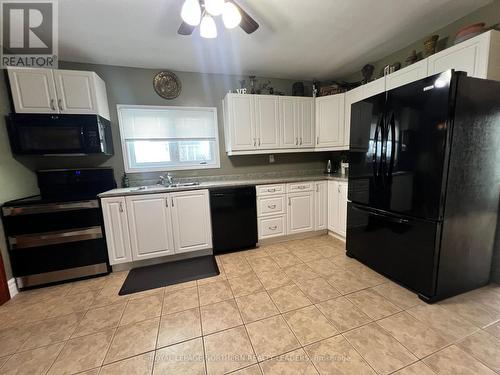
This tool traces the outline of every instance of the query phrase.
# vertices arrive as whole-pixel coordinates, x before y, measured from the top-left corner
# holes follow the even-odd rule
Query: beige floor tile
[[[466,297],[477,301],[489,308],[500,312],[500,293],[496,284],[490,284],[484,287],[465,294]]]
[[[421,361],[415,363],[396,372],[395,375],[435,375],[435,372],[433,371],[426,365]]]
[[[371,288],[394,304],[402,309],[407,309],[413,307],[417,305],[422,305],[425,303],[418,298],[417,294],[410,291],[392,282],[388,282]]]
[[[161,319],[157,343],[157,348],[158,348],[174,344],[184,341],[193,339],[202,335],[201,328],[201,323],[200,312],[198,308],[187,310],[171,314],[163,315]]]
[[[277,263],[271,257],[267,256],[268,257],[263,257],[248,259],[248,261],[253,270],[257,273],[278,271],[279,267]]]
[[[310,305],[313,303],[309,300],[306,296],[297,286],[293,285],[281,287],[269,291],[269,295],[278,308],[282,313]]]
[[[198,286],[200,305],[202,306],[210,304],[219,302],[234,298],[228,282],[226,281],[221,281],[203,285]]]
[[[0,358],[0,368],[7,362],[10,357],[10,355],[3,357]]]
[[[285,243],[276,243],[274,244],[264,245],[263,248],[270,256],[281,253],[289,251],[287,247],[283,244]]]
[[[69,314],[88,310],[94,302],[95,299],[99,292],[94,290],[85,292],[67,296],[61,297],[59,301],[51,304],[47,306],[47,317],[56,317]]]
[[[316,251],[316,249],[311,246],[312,247],[302,248],[295,250],[291,249],[290,251],[301,260],[304,262],[309,262],[323,257],[320,253]]]
[[[457,346],[471,355],[485,364],[490,368],[499,373],[500,373],[500,339],[497,338],[484,331],[479,331],[459,342]]]
[[[95,369],[94,369],[78,373],[77,375],[99,375],[99,373],[101,369],[100,367]]]
[[[459,315],[479,327],[485,327],[499,320],[500,320],[500,311],[497,311],[481,303],[474,299],[469,297],[465,294],[444,300],[439,302],[438,305],[446,309]]]
[[[216,374],[221,374],[237,370],[250,365],[256,363],[255,353],[254,352],[245,328],[241,326],[203,337],[204,342],[207,371],[209,375]]]
[[[366,362],[346,340],[340,335],[336,336],[305,347],[306,352],[311,360],[322,375],[336,374],[349,375],[375,375],[375,373]]]
[[[162,312],[162,308],[163,294],[162,293],[138,299],[129,300],[123,314],[120,323],[121,326],[133,323],[142,321],[160,316]]]
[[[300,347],[299,343],[290,329],[284,320],[281,316],[275,316],[251,323],[246,326],[251,341],[259,360],[262,361],[278,355],[283,354]]]
[[[197,338],[192,340],[163,348],[156,351],[153,374],[158,375],[168,375],[172,374],[179,375],[205,375],[205,364],[202,338]]]
[[[102,367],[99,375],[148,375],[152,373],[153,368],[154,352],[150,352],[145,354],[137,356],[113,363]]]
[[[257,276],[263,285],[266,290],[273,289],[282,286],[289,285],[293,283],[292,279],[282,271],[278,271],[274,272],[264,272],[257,274]]]
[[[201,307],[201,317],[203,334],[205,335],[226,329],[238,326],[243,324],[238,308],[234,300],[225,301]]]
[[[459,348],[453,345],[424,359],[424,363],[432,369],[436,373],[446,375],[450,374],[469,375],[494,375],[495,373],[490,369],[474,358]]]
[[[196,281],[197,285],[199,286],[210,283],[215,282],[227,280],[227,277],[225,273],[221,269],[221,273],[219,275],[211,277],[200,279]]]
[[[361,269],[358,273],[358,277],[364,282],[372,287],[377,286],[384,283],[388,283],[390,279],[388,279],[376,272],[363,265],[361,265]]]
[[[48,346],[42,347],[37,349],[21,352],[13,355],[0,370],[1,374],[23,375],[21,374],[30,375],[42,375],[46,373],[54,362],[64,346],[64,343],[58,343]]]
[[[339,331],[344,332],[357,327],[370,323],[373,320],[357,308],[348,300],[344,297],[340,297],[335,299],[330,300],[317,304],[317,306],[322,313],[334,324]]]
[[[319,374],[303,349],[299,349],[265,361],[260,364],[264,375],[298,374],[303,375],[315,375]]]
[[[249,295],[237,298],[236,299],[237,304],[244,322],[247,323],[262,319],[279,314],[278,310],[272,301],[267,292],[261,292]]]
[[[292,311],[288,313],[283,314],[283,316],[295,335],[303,346],[319,341],[338,334],[338,331],[314,305],[297,310]]]
[[[188,288],[171,292],[167,292],[164,297],[163,305],[162,314],[168,314],[190,309],[195,308],[199,306],[198,287]]]
[[[0,331],[0,357],[1,357],[15,353],[26,341],[30,335],[30,331],[26,327],[18,326],[19,327],[10,328]]]
[[[496,323],[489,326],[484,329],[486,331],[492,335],[498,338],[500,338],[500,321]]]
[[[297,281],[296,284],[305,294],[313,303],[317,303],[334,298],[339,297],[341,294],[324,279],[322,278],[316,278],[314,279]]]
[[[402,310],[390,302],[379,294],[369,289],[356,292],[345,296],[348,300],[352,302],[357,307],[372,319],[377,320],[394,314]]]
[[[301,260],[292,253],[290,252],[281,252],[283,253],[273,254],[272,257],[279,267],[284,268],[292,266],[297,264],[301,264],[303,260]]]
[[[328,277],[332,275],[339,270],[338,268],[331,260],[327,259],[319,259],[306,263],[314,272],[323,277]]]
[[[141,292],[137,292],[129,294],[129,300],[144,299],[142,298],[149,297],[155,295],[159,296],[161,299],[165,293],[165,287],[159,287],[161,288],[157,288],[146,290]]]
[[[377,323],[394,337],[415,355],[419,358],[422,358],[438,351],[450,343],[450,342],[433,330],[411,316],[405,312],[403,312],[378,321]]]
[[[372,285],[360,279],[357,273],[348,270],[338,269],[333,275],[329,277],[327,281],[339,291],[342,295],[355,292],[364,289],[368,288]]]
[[[319,245],[319,246],[315,248],[316,252],[320,254],[322,257],[327,258],[331,258],[337,256],[345,256],[345,249],[343,248],[339,248],[335,246],[325,245]]]
[[[71,289],[67,293],[66,295],[78,294],[79,293],[86,292],[94,290],[101,290],[105,286],[108,279],[107,277],[97,277],[72,283]]]
[[[225,272],[227,279],[241,276],[254,271],[246,259],[242,259],[238,261],[229,262],[223,262]]]
[[[231,373],[231,375],[262,375],[259,365],[255,364],[237,371]]]
[[[110,328],[117,327],[121,319],[126,303],[117,303],[119,304],[110,305],[94,309],[88,310],[78,326],[71,337],[78,337]]]
[[[388,374],[398,370],[416,361],[418,359],[388,333],[375,323],[374,323],[355,329],[344,334],[345,337],[372,367],[380,374]]]
[[[40,322],[29,328],[31,334],[29,338],[19,350],[28,350],[64,341],[69,339],[75,330],[83,316],[83,313],[75,313],[59,317],[48,319]]]
[[[264,290],[263,286],[259,280],[254,272],[235,278],[229,279],[228,281],[234,296],[237,297],[258,292]]]
[[[108,352],[104,361],[105,364],[107,364],[123,359],[141,354],[155,349],[159,326],[160,318],[154,318],[154,319],[142,321],[138,323],[134,323],[124,326],[119,327],[116,332]]]
[[[119,286],[108,286],[101,289],[96,297],[93,302],[91,308],[101,307],[121,302],[126,302],[130,299],[130,295],[125,295],[121,296],[117,293],[121,290],[121,285]]]
[[[67,341],[56,361],[52,366],[48,373],[49,375],[72,374],[92,369],[101,366],[114,334],[114,329],[112,329],[94,334],[73,339]]]
[[[312,279],[319,277],[320,275],[313,271],[310,267],[305,264],[301,264],[297,265],[285,268],[282,270],[294,281],[296,281]]]
[[[197,285],[198,280],[194,280],[186,282],[176,284],[168,285],[164,288],[166,293],[179,290],[196,287]]]
[[[260,247],[253,249],[244,251],[242,252],[244,257],[248,260],[253,259],[270,256],[268,255],[270,254],[266,251],[265,247]]]
[[[437,305],[428,305],[416,306],[406,311],[412,316],[437,332],[446,339],[451,342],[459,340],[475,332],[478,328],[458,315]]]

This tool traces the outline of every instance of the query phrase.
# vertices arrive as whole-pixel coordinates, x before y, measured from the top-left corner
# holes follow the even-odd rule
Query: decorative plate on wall
[[[153,81],[153,85],[155,90],[157,94],[163,98],[168,99],[173,99],[179,96],[182,88],[181,82],[177,76],[172,72],[168,71],[162,71],[155,75]]]

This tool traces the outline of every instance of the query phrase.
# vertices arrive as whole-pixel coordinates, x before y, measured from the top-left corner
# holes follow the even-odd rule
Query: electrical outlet
[[[275,156],[272,154],[270,154],[269,157],[269,163],[274,163],[275,161]]]

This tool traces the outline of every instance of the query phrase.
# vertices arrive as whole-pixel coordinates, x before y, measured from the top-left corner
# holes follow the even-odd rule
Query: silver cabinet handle
[[[316,192],[319,192],[319,185],[316,185]]]
[[[299,143],[298,142],[298,138],[296,138],[296,140],[295,144],[298,145]]]
[[[300,145],[302,145],[302,137],[300,137]]]
[[[306,187],[302,185],[301,186],[297,186],[297,189],[302,190],[304,190]]]
[[[258,138],[258,145],[260,148],[261,144],[261,140],[262,139]]]
[[[119,202],[119,211],[122,212],[123,212],[123,207],[122,202]]]
[[[341,191],[340,186],[338,186],[338,191],[340,194]]]
[[[168,197],[165,198],[166,207],[169,207],[168,202]]]
[[[289,196],[288,201],[288,205],[291,206],[291,199]]]
[[[53,99],[51,99],[50,102],[51,109],[55,111],[56,109],[55,104],[55,100]]]
[[[270,189],[267,189],[268,192],[274,192],[277,190],[274,188]]]
[[[271,227],[268,227],[268,229],[272,230],[276,230],[277,228],[276,224],[275,226]]]
[[[256,138],[253,138],[253,145],[255,148],[256,144]]]
[[[58,99],[58,105],[60,110],[62,111],[64,110],[62,104],[62,99]]]
[[[174,199],[175,198],[171,197],[171,206],[174,207]]]
[[[272,209],[276,208],[276,204],[275,204],[268,205],[268,208]]]
[[[316,144],[319,144],[319,138],[320,140],[319,136],[317,136],[317,140]]]

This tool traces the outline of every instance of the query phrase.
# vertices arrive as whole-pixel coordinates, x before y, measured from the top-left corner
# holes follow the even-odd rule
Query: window
[[[217,110],[213,107],[181,107],[126,105],[117,105],[120,131],[126,173],[139,172],[191,169],[220,168],[217,117]]]

